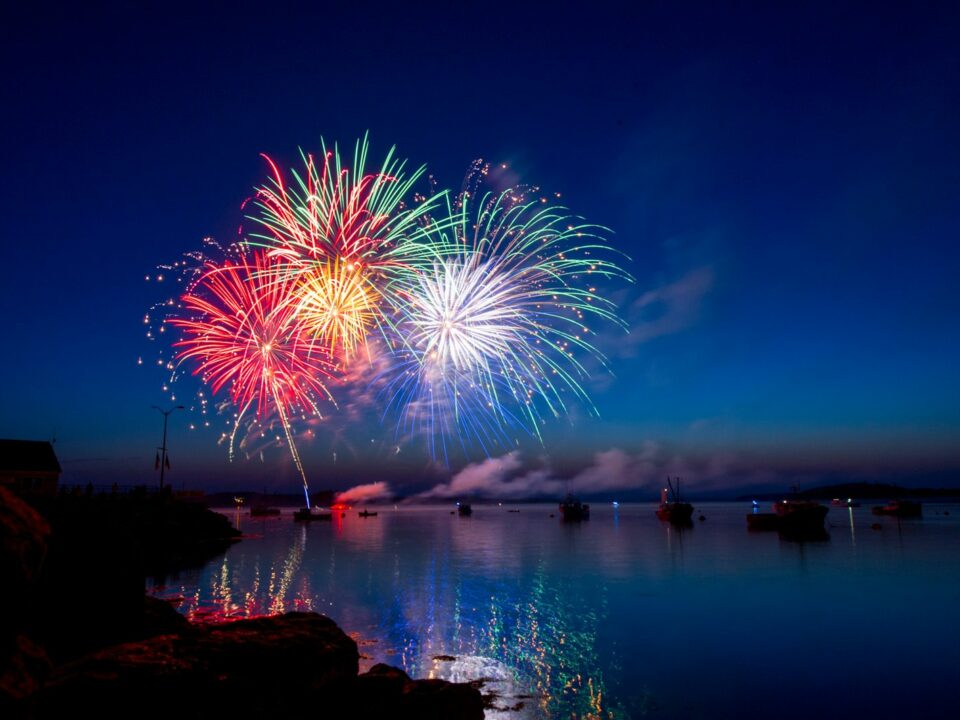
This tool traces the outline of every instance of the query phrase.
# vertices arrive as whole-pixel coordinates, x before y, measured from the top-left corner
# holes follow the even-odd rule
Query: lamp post
[[[158,410],[164,416],[163,429],[163,435],[162,446],[160,449],[162,454],[160,464],[160,489],[162,492],[164,485],[164,476],[167,459],[167,449],[166,445],[167,431],[167,421],[170,414],[176,410],[185,408],[181,405],[173,407],[166,411],[155,405],[151,408]]]

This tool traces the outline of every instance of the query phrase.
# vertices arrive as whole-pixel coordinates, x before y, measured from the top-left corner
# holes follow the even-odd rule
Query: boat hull
[[[922,517],[922,507],[920,503],[907,501],[892,502],[885,506],[876,506],[871,509],[874,515],[886,515],[903,518],[908,517]]]
[[[294,521],[299,522],[326,521],[332,521],[332,513],[319,513],[306,509],[302,509],[294,512]]]
[[[692,524],[693,505],[683,502],[671,502],[669,503],[662,503],[656,512],[656,516],[661,520],[676,524]]]
[[[576,521],[589,520],[590,514],[589,505],[578,504],[570,505],[563,504],[559,507],[563,520],[568,521]]]
[[[775,507],[776,513],[750,513],[746,515],[748,529],[752,531],[767,531],[774,530],[783,535],[802,538],[822,539],[825,534],[824,521],[829,510],[826,506],[813,503],[778,503]]]

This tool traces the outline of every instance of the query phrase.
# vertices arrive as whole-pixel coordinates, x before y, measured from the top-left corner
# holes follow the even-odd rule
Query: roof
[[[39,441],[0,439],[0,471],[12,471],[19,472],[28,471],[61,473],[62,470],[51,443],[47,441]]]

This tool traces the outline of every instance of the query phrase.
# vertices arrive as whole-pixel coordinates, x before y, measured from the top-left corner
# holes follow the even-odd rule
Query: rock
[[[5,658],[0,664],[0,717],[9,718],[18,714],[18,703],[36,691],[50,673],[52,666],[43,649],[23,634],[14,639],[12,650],[7,652]]]
[[[358,718],[381,718],[395,715],[403,694],[404,688],[411,680],[403,670],[380,663],[373,666],[370,670],[357,678],[356,690],[352,715]]]
[[[484,717],[482,696],[478,690],[466,683],[453,683],[443,680],[411,680],[403,670],[383,664],[378,664],[357,678],[355,700],[341,714],[357,720],[379,720],[386,718],[405,720],[478,720]]]
[[[37,579],[47,550],[47,540],[51,532],[49,524],[38,512],[17,496],[0,487],[0,571],[4,580],[5,588],[3,595],[9,595],[25,588]]]
[[[371,687],[375,685],[384,687],[396,692],[397,696],[402,693],[404,685],[412,680],[409,677],[402,669],[387,665],[383,663],[378,663],[371,668],[368,672],[358,676],[358,682],[369,684]]]
[[[122,534],[113,535],[111,526],[94,524],[91,528],[67,531],[53,521],[53,532],[44,571],[38,582],[38,599],[30,613],[30,624],[34,635],[57,664],[75,659],[85,654],[113,644],[135,639],[135,632],[143,622],[144,577],[140,558],[135,544]]]
[[[144,583],[146,575],[200,564],[228,548],[238,535],[224,516],[164,494],[152,495],[132,493],[124,495],[103,495],[51,498],[37,506],[50,521],[52,529],[44,570],[37,583],[37,601],[31,609],[32,633],[56,663],[68,662],[107,646],[146,638],[156,617],[145,616]],[[180,630],[163,626],[156,628],[164,632]],[[70,591],[69,601],[64,602],[64,591]]]
[[[194,666],[195,658],[186,656],[181,639],[175,636],[161,636],[147,641],[114,646],[58,668],[47,685],[34,696],[34,718],[53,718],[81,714],[109,718],[118,718],[135,714],[147,717],[157,717],[189,706],[198,704],[188,699],[215,697],[215,682],[206,674]]]
[[[30,505],[4,488],[0,488],[0,577],[4,586],[0,595],[0,717],[13,717],[15,704],[35,690],[49,673],[50,663],[42,647],[38,646],[29,635],[30,613],[37,601],[36,582],[43,569],[51,529],[46,520]]]
[[[75,715],[79,709],[93,710],[98,718],[185,716],[192,717],[285,717],[307,713],[314,715],[326,699],[336,701],[336,694],[355,685],[358,666],[357,645],[328,618],[313,613],[291,613],[284,616],[240,621],[224,625],[197,629],[181,635],[167,635],[108,648],[57,669],[49,683],[36,696],[36,718],[51,718]]]
[[[186,631],[191,627],[189,621],[174,608],[169,602],[150,596],[144,595],[143,600],[143,614],[142,623],[135,637],[131,637],[130,640],[143,639],[159,635],[170,634],[176,634]]]
[[[442,680],[431,679],[411,681],[405,685],[398,713],[400,717],[421,720],[480,720],[484,717],[483,702],[480,692],[468,684],[452,683]]]
[[[358,672],[359,655],[355,642],[327,617],[312,613],[289,613],[283,616],[241,621],[213,627],[197,641],[198,654],[217,672],[220,681],[234,683],[243,693],[251,693],[249,685],[266,681],[273,686],[269,693],[296,693],[308,689],[315,691],[333,687],[345,681],[354,682]]]
[[[290,613],[283,616],[240,621],[211,627],[190,626],[178,634],[169,634],[107,648],[58,668],[45,686],[33,696],[34,718],[57,718],[89,712],[100,718],[147,717],[231,718],[348,717],[352,720],[482,720],[483,702],[479,691],[470,685],[437,680],[411,680],[403,670],[379,663],[359,677],[357,644],[326,617],[311,613]],[[167,612],[154,607],[160,617]]]

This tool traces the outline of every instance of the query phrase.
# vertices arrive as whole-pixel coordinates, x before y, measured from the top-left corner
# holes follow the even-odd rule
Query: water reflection
[[[848,683],[853,694],[874,673],[897,671],[899,680],[909,683],[911,665],[924,662],[917,648],[890,643],[866,656],[857,655],[859,633],[872,638],[877,618],[907,621],[918,597],[934,608],[922,621],[948,614],[946,600],[960,596],[958,582],[944,584],[944,567],[959,569],[955,554],[926,564],[907,554],[911,543],[895,543],[895,529],[856,536],[853,508],[837,511],[833,533],[850,532],[850,543],[783,542],[780,537],[746,532],[743,505],[711,510],[709,523],[683,529],[656,520],[652,506],[599,507],[589,522],[566,524],[548,516],[552,508],[524,506],[510,515],[507,507],[475,507],[471,518],[450,515],[448,508],[381,509],[378,518],[358,518],[354,511],[329,523],[296,524],[289,517],[239,520],[247,536],[221,559],[152,591],[180,601],[180,610],[190,618],[209,622],[309,609],[327,614],[359,641],[365,668],[379,661],[401,666],[412,676],[486,681],[484,689],[497,695],[489,718],[637,718],[655,710],[660,718],[736,715],[738,692],[764,702],[764,689],[783,686],[783,677],[803,677],[815,652],[817,666],[831,682]],[[928,529],[930,559],[945,537],[957,541],[958,524],[954,517],[938,516],[939,526],[918,524],[907,527],[919,547]],[[744,638],[766,637],[765,631],[798,651],[771,664],[758,658]],[[805,644],[826,635],[847,649],[824,658],[819,645],[804,656]],[[923,636],[954,648],[960,633],[928,630]],[[801,717],[815,710],[800,700],[783,717]],[[912,573],[913,583],[901,583],[903,573]],[[788,688],[802,698],[802,685]],[[937,574],[923,575],[929,564]]]
[[[214,565],[179,578],[179,583],[153,589],[158,595],[180,599],[180,609],[190,620],[212,622],[302,610],[326,612],[361,641],[367,667],[380,660],[400,665],[413,676],[485,681],[484,690],[498,697],[487,717],[551,717],[561,712],[577,718],[619,717],[616,705],[608,700],[596,648],[598,626],[608,620],[605,584],[586,581],[575,569],[584,565],[581,535],[602,528],[598,521],[589,528],[549,521],[558,544],[546,544],[522,524],[510,525],[481,511],[470,518],[450,517],[445,511],[382,511],[378,519],[336,518],[329,526],[294,524],[287,518],[239,519],[248,536]],[[547,515],[538,511],[538,522]]]

